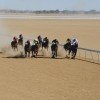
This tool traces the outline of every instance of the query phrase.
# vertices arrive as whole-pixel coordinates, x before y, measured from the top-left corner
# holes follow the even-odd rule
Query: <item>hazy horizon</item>
[[[67,0],[59,0],[61,1],[55,0],[0,0],[0,9],[6,9],[21,10],[34,10],[32,11],[41,10],[57,10],[55,9],[62,10],[75,10],[79,11],[81,10],[86,11],[93,10],[100,11],[100,5],[99,7],[100,1],[98,0],[94,0],[96,1],[90,0],[69,0],[71,1]]]

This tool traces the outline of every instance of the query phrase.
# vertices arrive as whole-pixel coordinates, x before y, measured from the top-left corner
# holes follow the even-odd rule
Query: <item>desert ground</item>
[[[43,50],[44,56],[38,56],[37,58],[23,58],[19,56],[20,52],[20,51],[16,52],[12,51],[10,46],[13,36],[17,36],[21,33],[22,33],[25,39],[24,40],[25,43],[26,39],[30,39],[30,40],[34,39],[39,35],[43,36],[43,37],[47,36],[49,39],[51,41],[56,38],[59,40],[60,44],[64,44],[65,43],[67,38],[72,38],[77,37],[77,38],[79,42],[79,47],[87,48],[96,50],[100,50],[100,45],[99,47],[100,39],[100,20],[84,19],[30,19],[0,19],[0,41],[1,39],[0,46],[0,96],[0,100],[99,100],[100,98],[100,63],[96,63],[90,59],[89,62],[87,59],[83,59],[84,57],[84,50],[82,53],[82,57],[76,57],[76,59],[66,59],[65,57],[65,53],[62,47],[59,47],[58,55],[59,55],[57,59],[52,59],[51,57],[51,53],[50,48],[48,51],[44,50],[44,52]],[[41,55],[41,51],[40,54]]]

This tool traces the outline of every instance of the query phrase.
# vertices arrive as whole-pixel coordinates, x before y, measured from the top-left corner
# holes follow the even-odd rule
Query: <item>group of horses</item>
[[[43,38],[43,41],[42,41],[38,39],[38,43],[33,43],[32,45],[28,45],[27,42],[24,47],[25,55],[26,58],[27,56],[30,57],[30,53],[32,53],[32,57],[37,57],[39,49],[42,47],[41,51],[42,50],[44,49],[44,48],[48,50],[49,44],[49,40],[48,39],[44,40]]]
[[[17,50],[18,52],[18,46],[22,46],[24,49],[25,55],[25,57],[30,57],[30,53],[31,55],[31,57],[37,57],[39,49],[41,49],[42,52],[43,49],[47,49],[48,51],[49,46],[50,42],[49,44],[49,39],[43,39],[42,41],[38,39],[38,43],[34,43],[31,45],[30,45],[26,43],[25,42],[24,48],[23,45],[23,40],[18,39],[18,41],[14,42],[16,41],[12,41],[11,44],[11,46],[14,51]],[[69,53],[65,56],[68,58],[69,58],[68,54],[69,56],[71,53],[71,58],[75,58],[77,51],[77,46],[71,46],[71,42],[67,41],[68,42],[64,44],[63,47],[65,50],[66,51]],[[52,42],[51,44],[52,58],[56,58],[58,56],[57,51],[58,53],[58,48],[59,44]]]
[[[14,39],[11,43],[11,46],[14,51],[17,50],[18,52],[18,46],[22,46],[23,48],[23,39],[19,39],[17,37],[15,42]]]

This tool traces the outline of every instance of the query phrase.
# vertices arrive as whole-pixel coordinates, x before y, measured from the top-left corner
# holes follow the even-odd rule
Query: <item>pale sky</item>
[[[24,10],[57,10],[55,9],[64,10],[84,10],[88,11],[89,10],[94,10],[92,9],[99,11],[100,11],[100,0],[0,0],[0,9],[9,9]]]

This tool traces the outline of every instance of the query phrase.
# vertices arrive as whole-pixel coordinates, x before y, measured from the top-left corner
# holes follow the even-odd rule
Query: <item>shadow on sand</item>
[[[15,58],[16,59],[21,58],[25,58],[25,56],[23,55],[17,55],[13,56],[3,57],[1,58]]]
[[[26,58],[34,58],[39,59],[37,58],[42,59],[66,59],[62,57],[53,58],[49,56],[38,55],[37,57],[33,57],[29,56],[31,57],[26,57],[23,55],[14,55],[16,56],[12,56],[2,57],[3,58],[7,58],[18,59],[23,58],[21,59]]]
[[[13,59],[19,59],[30,58],[35,59],[33,58],[39,59],[37,58],[42,59],[57,59],[55,60],[60,59],[67,59],[65,60],[70,59],[72,58],[61,57],[53,58],[49,56],[38,55],[37,57],[26,57],[23,55],[16,55],[14,56],[2,57],[3,58],[13,58],[11,59],[15,58]],[[90,63],[100,65],[100,61],[94,61],[96,60],[92,61],[87,59],[81,58],[76,58],[71,60],[77,60]],[[2,53],[1,51],[0,53]]]

